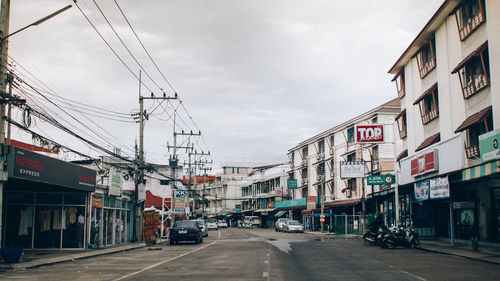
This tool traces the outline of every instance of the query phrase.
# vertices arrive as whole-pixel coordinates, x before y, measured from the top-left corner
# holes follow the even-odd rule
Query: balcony
[[[467,84],[469,85],[464,86],[463,90],[464,98],[468,98],[478,92],[489,85],[488,80],[486,75],[482,74],[481,75],[477,75],[473,78],[470,78],[470,83]]]
[[[419,71],[420,75],[421,78],[425,77],[431,70],[435,68],[436,64],[434,60],[429,60],[431,61],[426,62],[423,66]]]
[[[435,110],[430,111],[423,115],[422,116],[422,120],[423,124],[427,124],[428,123],[439,116],[438,112],[435,108]]]

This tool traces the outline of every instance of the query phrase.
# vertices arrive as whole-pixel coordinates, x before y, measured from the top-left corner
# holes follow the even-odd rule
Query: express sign
[[[355,139],[356,143],[383,143],[384,141],[384,125],[372,124],[370,125],[356,125],[355,128]]]

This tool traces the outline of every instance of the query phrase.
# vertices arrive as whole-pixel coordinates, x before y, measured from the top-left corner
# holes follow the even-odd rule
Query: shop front
[[[8,179],[4,187],[3,214],[2,222],[3,226],[3,246],[17,246],[26,249],[81,249],[87,247],[87,229],[88,225],[90,193],[95,190],[96,171],[16,147],[11,147],[7,156],[7,163]]]
[[[133,199],[133,194],[124,190],[120,196],[109,195],[108,188],[109,187],[97,185],[96,192],[91,196],[92,201],[91,220],[90,237],[89,242],[96,246],[106,246],[130,242],[132,240],[133,222],[133,212],[134,208]]]

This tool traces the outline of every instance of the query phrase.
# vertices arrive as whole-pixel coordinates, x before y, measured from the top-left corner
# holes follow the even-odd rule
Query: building
[[[324,203],[326,210],[326,216],[330,217],[334,214],[357,214],[362,212],[363,206],[363,199],[371,196],[365,207],[368,212],[383,214],[386,219],[386,223],[392,223],[394,219],[394,198],[392,186],[367,186],[364,175],[392,174],[394,169],[394,118],[400,111],[399,99],[394,99],[308,139],[303,141],[289,150],[291,170],[289,177],[297,180],[297,189],[291,190],[293,201],[278,204],[280,208],[294,210],[290,215],[297,219],[307,218],[304,224],[307,229],[318,230],[319,226],[319,203],[314,209],[307,210],[307,199],[313,203],[324,193]],[[355,126],[378,124],[383,128],[383,142],[376,144],[358,144],[355,140]],[[343,178],[340,172],[342,162],[362,163],[363,178]],[[327,222],[330,228],[334,222],[330,218]],[[302,209],[302,213],[297,212]]]
[[[494,138],[498,141],[500,118],[500,2],[495,0],[446,0],[435,13],[388,72],[393,74],[402,110],[396,118],[399,135],[404,145],[399,149],[396,164],[398,176],[400,210],[402,221],[413,221],[416,228],[423,235],[468,239],[477,236],[482,239],[499,240],[500,194],[498,148],[486,146],[488,141],[494,145]]]
[[[288,175],[290,169],[288,163],[284,164],[279,164],[255,167],[248,177],[244,181],[242,188],[242,213],[251,216],[260,216],[260,223],[262,227],[269,227],[273,226],[275,217],[279,216],[276,210],[276,202],[282,202],[284,198],[288,197],[287,183]],[[282,211],[280,215],[285,214]]]

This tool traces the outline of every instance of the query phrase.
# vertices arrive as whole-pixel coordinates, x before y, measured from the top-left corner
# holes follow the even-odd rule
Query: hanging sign
[[[121,196],[122,187],[123,183],[123,179],[122,175],[118,170],[114,169],[112,171],[111,178],[111,182],[109,187],[109,191],[108,195],[111,196]]]
[[[93,196],[92,197],[92,205],[93,207],[102,208],[102,206],[103,198],[97,198]]]
[[[395,175],[373,175],[371,176],[367,176],[367,184],[370,185],[390,185],[395,183]]]
[[[307,208],[308,210],[313,209],[317,208],[316,207],[316,197],[314,196],[307,196]]]
[[[372,124],[368,125],[355,125],[355,142],[358,143],[383,143],[384,141],[384,125],[376,124]]]
[[[414,184],[414,190],[415,200],[418,201],[423,201],[429,199],[429,187],[430,183],[429,179],[425,179],[427,180],[420,181]]]
[[[500,158],[500,128],[495,130],[491,131],[481,135],[478,137],[479,141],[479,148],[481,159],[483,162],[492,160]]]
[[[354,161],[350,162],[342,161],[340,163],[340,176],[342,179],[347,178],[363,178],[365,174],[364,173],[364,161]]]
[[[287,189],[297,189],[297,179],[287,179]]]
[[[439,177],[431,179],[430,180],[430,189],[429,187],[430,193],[430,199],[440,199],[449,198],[449,184],[448,177]]]

